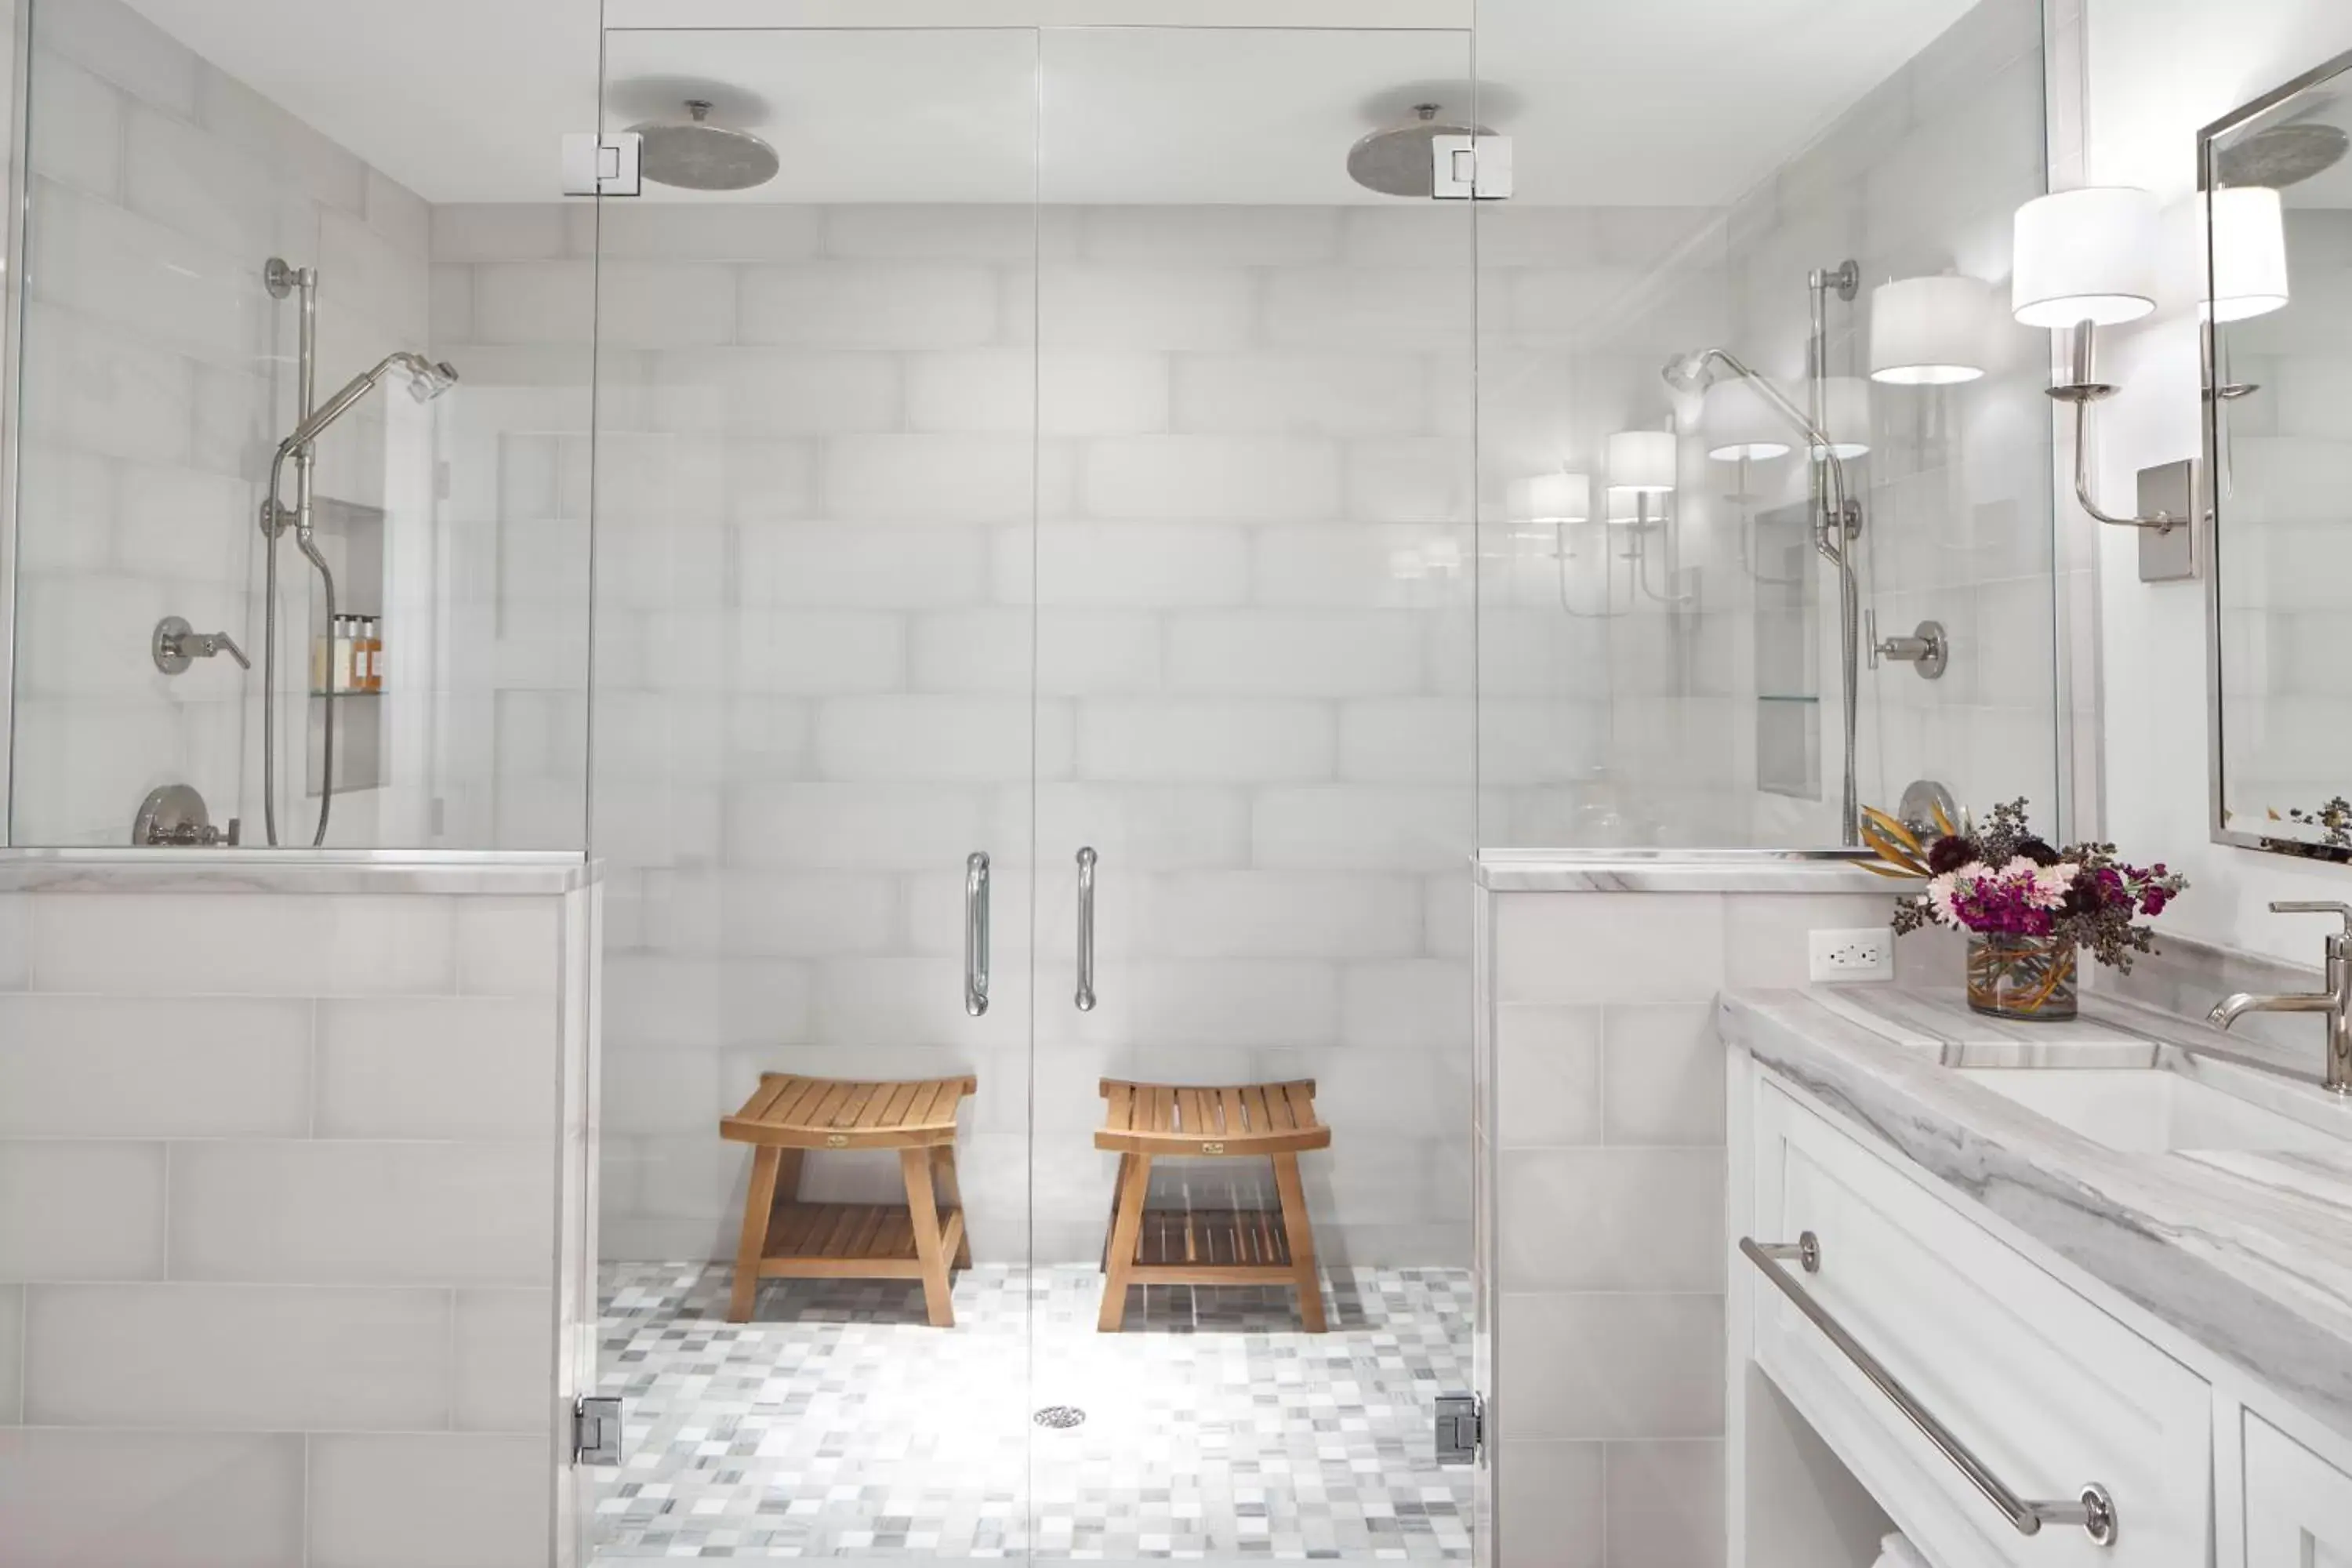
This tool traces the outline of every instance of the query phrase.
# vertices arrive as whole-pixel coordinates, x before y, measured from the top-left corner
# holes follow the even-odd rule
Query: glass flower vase
[[[2063,1020],[2076,1017],[2078,987],[2077,955],[2074,942],[2053,937],[1970,932],[1967,948],[1967,992],[1969,1007],[1984,1015],[2030,1020]]]

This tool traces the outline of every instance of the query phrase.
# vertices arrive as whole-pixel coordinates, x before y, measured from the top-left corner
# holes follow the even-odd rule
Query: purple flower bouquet
[[[2153,929],[2142,921],[2158,915],[2188,883],[2162,863],[2142,868],[2121,861],[2113,845],[2088,841],[2057,849],[2032,833],[2022,798],[1993,807],[1981,827],[1938,823],[1943,832],[1927,843],[1883,813],[1871,811],[1865,836],[1880,859],[1870,868],[1888,874],[1927,878],[1925,893],[1897,904],[1894,925],[1898,935],[1934,925],[1969,932],[1969,1000],[1979,1012],[2033,1018],[2072,1017],[2076,1006],[2076,951],[2087,948],[2097,962],[2128,973],[2133,954],[2153,951]]]

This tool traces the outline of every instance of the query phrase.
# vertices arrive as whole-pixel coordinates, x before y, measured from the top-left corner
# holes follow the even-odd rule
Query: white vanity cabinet
[[[1725,1495],[1727,1568],[1872,1568],[1886,1532],[1900,1530],[1933,1568],[2352,1568],[2352,1110],[2286,1061],[2175,1041],[2170,1020],[2115,1004],[2031,1032],[1979,1019],[1944,992],[1858,988],[1727,994],[1719,1016],[1729,1056]]]
[[[1744,1254],[1730,1264],[1747,1275],[1752,1357],[1888,1513],[1939,1568],[2011,1563],[2029,1568],[2205,1568],[2210,1537],[2211,1391],[2204,1380],[2056,1280],[1922,1183],[1765,1077],[1754,1096],[1752,1235],[1764,1243],[1818,1239],[1818,1268],[1783,1258],[1776,1267],[1900,1386],[1898,1394],[1872,1382],[1823,1324],[1808,1316]],[[2112,1545],[2096,1543],[2080,1524],[2053,1521],[2026,1535],[1906,1409],[1926,1415],[2017,1500],[2074,1503],[2094,1484],[2111,1498],[2120,1524]]]
[[[2258,1417],[2248,1415],[2244,1425],[2244,1568],[2345,1568],[2352,1563],[2352,1479]]]

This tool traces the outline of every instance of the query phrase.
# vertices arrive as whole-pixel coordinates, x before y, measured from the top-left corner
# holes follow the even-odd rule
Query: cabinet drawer
[[[2352,1561],[2352,1479],[2256,1416],[2244,1417],[2244,1484],[2245,1568],[2329,1568]]]
[[[2094,1481],[2113,1498],[2119,1527],[2114,1545],[2098,1546],[2075,1524],[2050,1524],[2024,1536],[1839,1348],[1742,1256],[1732,1266],[1749,1274],[1756,1359],[1933,1561],[1946,1568],[2007,1563],[2042,1568],[2201,1568],[2209,1561],[2211,1403],[2204,1382],[1913,1180],[1912,1176],[1768,1080],[1757,1086],[1755,1221],[1762,1242],[1788,1242],[1811,1230],[1822,1247],[1818,1272],[1784,1263],[1804,1289],[1997,1479],[2028,1500],[2071,1500]]]

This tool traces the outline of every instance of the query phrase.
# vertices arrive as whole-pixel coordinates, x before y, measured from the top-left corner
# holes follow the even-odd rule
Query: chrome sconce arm
[[[2160,536],[2192,524],[2191,515],[2162,510],[2145,514],[2118,515],[2101,507],[2092,494],[2088,472],[2088,405],[2113,395],[2119,388],[2097,379],[2094,367],[2095,325],[2087,319],[2074,326],[2067,381],[2046,388],[2048,397],[2074,407],[2074,493],[2086,514],[2101,524],[2150,531]]]

